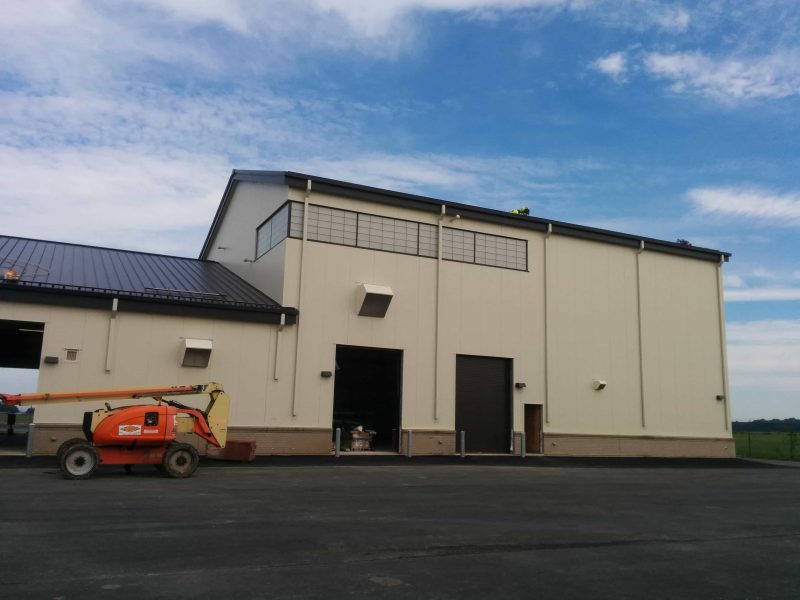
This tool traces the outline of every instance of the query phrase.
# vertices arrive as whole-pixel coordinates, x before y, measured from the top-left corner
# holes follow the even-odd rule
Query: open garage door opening
[[[364,450],[397,451],[400,427],[402,387],[402,351],[337,345],[334,393],[333,429],[342,428],[343,449]],[[351,434],[361,428],[372,435]]]
[[[0,320],[0,393],[17,394],[35,392],[37,387],[44,329],[44,323],[9,320]],[[4,452],[15,452],[24,453],[27,443],[28,426],[32,422],[33,410],[23,407],[23,412],[19,413],[17,407],[0,407],[0,449]]]
[[[510,453],[511,446],[511,360],[503,358],[458,355],[456,363],[456,431],[465,433],[465,450],[469,453]]]

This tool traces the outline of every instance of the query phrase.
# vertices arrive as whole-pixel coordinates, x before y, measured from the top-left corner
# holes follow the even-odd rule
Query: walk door
[[[465,445],[467,453],[510,453],[511,404],[511,363],[510,359],[478,356],[458,355],[456,365],[456,432],[465,431]]]
[[[526,404],[524,407],[524,418],[526,446],[526,453],[531,454],[538,454],[543,452],[542,443],[542,405],[538,404]]]

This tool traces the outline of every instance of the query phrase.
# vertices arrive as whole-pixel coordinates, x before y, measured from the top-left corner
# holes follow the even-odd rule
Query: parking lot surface
[[[261,461],[255,466],[201,467],[196,476],[185,480],[167,479],[142,466],[128,477],[119,469],[103,468],[89,481],[66,481],[49,462],[41,459],[24,468],[0,468],[3,582],[0,596],[8,598],[272,598],[651,598],[800,598],[800,471],[739,462],[544,462],[480,461],[426,462],[422,460]]]

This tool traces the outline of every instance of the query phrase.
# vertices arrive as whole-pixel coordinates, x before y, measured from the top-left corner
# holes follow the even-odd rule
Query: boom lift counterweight
[[[77,392],[9,395],[0,394],[0,403],[11,406],[96,401],[105,401],[105,408],[84,413],[83,430],[85,437],[67,440],[59,448],[57,455],[60,468],[66,477],[72,479],[85,479],[90,477],[100,464],[124,465],[128,471],[132,465],[151,464],[172,477],[190,477],[197,468],[199,456],[193,445],[176,442],[176,433],[193,433],[214,446],[225,448],[230,400],[220,384],[212,383],[198,385]],[[210,399],[206,409],[200,410],[167,398],[175,396],[203,394],[207,393]],[[152,398],[156,403],[111,408],[108,400]]]

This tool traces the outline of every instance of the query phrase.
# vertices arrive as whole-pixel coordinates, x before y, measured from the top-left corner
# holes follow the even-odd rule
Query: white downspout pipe
[[[544,340],[544,409],[545,423],[550,423],[549,408],[549,351],[548,328],[549,319],[548,308],[548,290],[547,277],[548,255],[547,251],[548,247],[548,241],[552,234],[553,230],[552,223],[548,223],[543,244],[543,298],[544,320],[543,330]]]
[[[273,380],[277,382],[279,379],[278,371],[279,373],[279,360],[280,348],[281,334],[285,328],[286,320],[286,316],[283,312],[280,317],[280,323],[276,333],[275,348],[274,356],[273,375]]]
[[[307,185],[303,207],[303,219],[302,236],[299,263],[297,305],[298,313],[302,316],[303,298],[304,264],[304,258],[307,244],[309,203],[312,186],[312,182],[309,178]],[[298,317],[296,328],[296,337],[293,386],[291,408],[291,417],[297,417],[296,403],[297,391],[300,368],[299,356],[300,358],[301,333],[303,329],[301,321],[301,317]]]
[[[724,410],[724,422],[725,430],[728,431],[730,418],[729,413],[729,385],[728,372],[727,349],[725,322],[724,302],[723,279],[723,272],[724,256],[721,254],[717,269],[717,285],[718,305],[721,361],[723,393],[722,401]]]
[[[116,344],[117,330],[118,299],[114,298],[112,302],[112,309],[109,324],[107,343],[107,350],[105,364],[105,372],[111,372],[113,364],[114,350]]]
[[[436,295],[435,320],[434,373],[434,396],[433,417],[436,422],[439,418],[439,403],[440,369],[439,351],[440,341],[440,323],[441,289],[442,255],[443,241],[443,221],[446,215],[446,205],[441,205],[441,211],[438,217],[437,252]]]
[[[644,366],[643,357],[643,343],[642,320],[641,289],[641,280],[640,257],[645,249],[645,244],[644,240],[640,240],[640,245],[636,253],[636,291],[637,313],[638,349],[639,370],[640,382],[640,403],[641,427],[646,429],[645,402]]]

